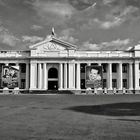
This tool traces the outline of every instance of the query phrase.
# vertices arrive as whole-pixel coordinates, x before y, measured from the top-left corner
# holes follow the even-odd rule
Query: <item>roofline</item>
[[[48,38],[43,41],[37,43],[30,46],[29,45],[30,50],[35,49],[33,48],[39,45],[43,44],[47,42],[54,41],[61,44],[65,45],[72,49],[77,49],[77,46],[72,44],[59,39],[53,36],[50,36],[50,38]]]
[[[77,46],[72,44],[59,39],[55,37],[52,37],[52,40],[57,42],[61,44],[61,43],[67,46],[73,47],[71,48],[73,49],[77,49]]]

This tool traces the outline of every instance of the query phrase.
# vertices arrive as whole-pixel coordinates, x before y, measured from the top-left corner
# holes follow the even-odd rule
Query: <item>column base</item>
[[[113,88],[109,88],[106,90],[113,90]]]
[[[108,88],[107,90],[107,94],[115,94],[113,92],[113,88]]]
[[[58,90],[66,90],[62,88],[58,88]]]
[[[44,89],[39,89],[42,90],[49,90],[46,88],[42,88]]]
[[[81,88],[77,88],[74,90],[78,91],[76,90],[81,90]]]
[[[140,94],[140,88],[135,88],[134,93],[136,94]]]

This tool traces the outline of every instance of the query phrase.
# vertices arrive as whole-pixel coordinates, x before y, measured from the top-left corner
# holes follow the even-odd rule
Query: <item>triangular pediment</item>
[[[49,38],[51,39],[47,39],[43,41],[38,43],[31,46],[30,45],[30,49],[34,49],[44,51],[56,51],[71,50],[75,50],[76,48],[76,46],[72,44],[68,43],[53,37]]]

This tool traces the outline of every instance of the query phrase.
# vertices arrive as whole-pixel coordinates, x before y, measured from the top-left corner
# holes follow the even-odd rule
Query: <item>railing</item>
[[[131,52],[118,52],[116,51],[117,52],[112,51],[114,52],[105,51],[101,52],[103,51],[97,52],[79,52],[81,51],[77,52],[77,55],[75,56],[82,57],[132,57],[133,55],[133,53]]]
[[[62,50],[62,52],[56,51],[51,51],[46,52],[35,52],[31,54],[31,56],[40,57],[86,57],[90,58],[91,57],[95,57],[104,58],[104,57],[108,58],[109,56],[109,58],[113,57],[111,58],[116,57],[133,57],[133,53],[131,52],[116,52],[118,51],[114,52],[104,51],[105,52],[100,51],[102,52],[98,51],[100,52],[86,52],[86,51],[84,52],[78,51],[74,53],[63,52]]]
[[[29,57],[29,52],[17,51],[12,52],[14,51],[1,51],[0,53],[0,57]]]

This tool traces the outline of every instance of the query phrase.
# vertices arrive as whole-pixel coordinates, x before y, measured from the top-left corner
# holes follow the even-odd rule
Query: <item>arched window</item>
[[[58,72],[56,68],[50,68],[48,72],[48,78],[58,78]]]

